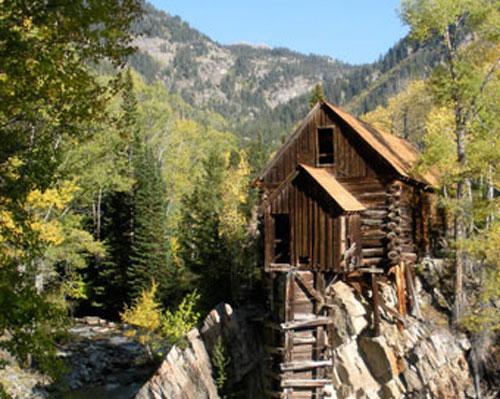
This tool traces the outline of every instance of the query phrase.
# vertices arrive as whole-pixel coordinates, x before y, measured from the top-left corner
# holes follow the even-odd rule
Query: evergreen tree
[[[139,142],[134,164],[136,184],[134,191],[134,203],[133,232],[131,252],[131,260],[127,270],[128,286],[128,294],[131,298],[135,298],[150,286],[153,279],[159,286],[160,299],[165,299],[170,291],[171,278],[168,266],[169,251],[166,214],[166,191],[160,163],[155,157],[152,149],[149,145]]]
[[[310,99],[309,100],[309,104],[310,108],[313,108],[318,102],[325,101],[325,96],[322,84],[321,83],[317,83],[314,87],[311,93]]]
[[[222,189],[225,176],[226,163],[222,156],[213,151],[204,163],[204,175],[198,179],[194,192],[183,201],[183,212],[179,230],[180,253],[185,265],[194,275],[201,295],[202,307],[208,310],[220,301],[227,300],[231,297],[230,281],[231,259],[229,246],[222,233],[221,214],[223,206]]]
[[[107,253],[105,258],[94,258],[86,271],[89,303],[83,304],[95,309],[100,308],[103,314],[107,317],[115,318],[122,309],[127,300],[127,293],[128,283],[127,270],[130,266],[133,229],[133,212],[134,200],[131,185],[125,190],[109,190],[102,195],[99,217],[103,221],[99,223],[99,237],[107,246]],[[135,95],[132,75],[130,69],[126,71],[123,83],[120,114],[116,126],[117,134],[120,140],[119,148],[113,148],[126,160],[122,174],[132,181],[134,177],[133,158],[133,147],[135,140],[139,140],[139,129],[137,119],[137,100]]]

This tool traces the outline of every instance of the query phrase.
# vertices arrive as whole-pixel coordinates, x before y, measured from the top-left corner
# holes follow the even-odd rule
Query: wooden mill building
[[[432,233],[430,221],[432,189],[438,182],[433,174],[417,175],[413,171],[419,156],[417,150],[407,141],[376,129],[328,102],[320,102],[313,108],[298,128],[288,139],[255,181],[261,192],[261,209],[265,253],[264,266],[269,294],[269,317],[266,323],[266,347],[269,352],[268,379],[267,391],[270,397],[291,398],[321,398],[324,386],[329,383],[332,360],[329,356],[331,319],[328,313],[328,284],[339,279],[345,280],[360,291],[369,290],[374,304],[374,334],[377,334],[378,306],[378,279],[405,281],[408,289],[412,288],[412,265],[424,254],[430,250]],[[401,293],[403,302],[413,300],[405,291]]]

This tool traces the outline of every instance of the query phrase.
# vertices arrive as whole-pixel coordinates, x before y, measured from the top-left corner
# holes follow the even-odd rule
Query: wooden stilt
[[[374,332],[374,336],[380,336],[380,303],[378,287],[378,277],[376,273],[372,273],[371,276],[373,304],[373,312]]]

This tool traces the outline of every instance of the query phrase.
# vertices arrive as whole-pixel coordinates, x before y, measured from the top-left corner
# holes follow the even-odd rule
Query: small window
[[[318,128],[317,135],[317,147],[318,151],[317,162],[318,166],[321,165],[332,165],[334,162],[334,143],[333,138],[334,130],[331,126],[327,128]]]
[[[290,219],[288,214],[273,214],[274,224],[274,235],[273,250],[274,254],[272,263],[283,264],[290,264]]]

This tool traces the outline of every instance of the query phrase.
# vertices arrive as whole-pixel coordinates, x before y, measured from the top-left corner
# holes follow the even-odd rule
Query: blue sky
[[[402,25],[397,13],[400,0],[235,0],[149,0],[157,7],[174,15],[178,15],[192,26],[220,43],[227,44],[242,42],[257,44],[264,44],[274,47],[286,47],[300,52],[327,55],[347,62],[356,64],[374,61],[407,33],[408,29]]]

